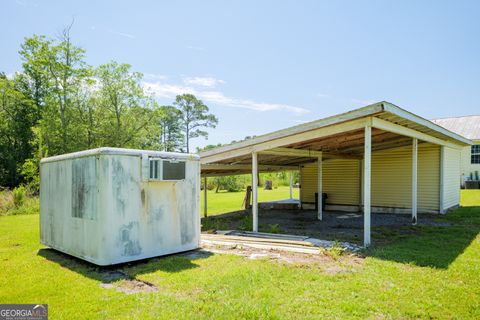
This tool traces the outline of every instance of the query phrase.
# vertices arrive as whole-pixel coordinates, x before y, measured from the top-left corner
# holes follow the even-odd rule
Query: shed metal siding
[[[401,148],[393,149],[372,153],[372,206],[378,207],[401,208],[411,208],[411,166],[412,150],[410,146]],[[328,195],[327,204],[350,205],[359,205],[361,198],[360,160],[347,159],[324,161],[323,170],[323,189]],[[440,159],[440,147],[433,144],[421,143],[418,150],[418,211],[439,211]],[[306,204],[315,202],[314,195],[317,189],[317,173],[316,164],[307,164],[301,169],[302,179],[302,194],[301,201]]]
[[[459,205],[460,199],[460,155],[461,151],[452,148],[444,147],[444,157],[443,161],[444,179],[443,195],[444,203],[444,208],[447,209]]]
[[[352,159],[335,159],[333,160],[327,160],[323,162],[323,192],[327,193],[328,197],[326,203],[330,204],[353,205],[358,205],[360,201],[359,195],[360,181],[360,171],[359,169],[360,161]],[[305,203],[314,203],[317,190],[317,167],[316,163],[304,165],[301,170],[302,178],[302,197],[301,201]]]
[[[403,147],[400,148],[378,152],[372,154],[372,206],[403,208],[411,208],[412,174],[412,147]],[[425,143],[421,143],[418,148],[418,169],[417,188],[418,210],[429,211],[435,211],[439,210],[440,160],[440,147],[436,145]]]

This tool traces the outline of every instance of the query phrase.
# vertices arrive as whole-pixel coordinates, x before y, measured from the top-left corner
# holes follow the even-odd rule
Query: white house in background
[[[472,140],[473,144],[472,146],[468,146],[463,149],[461,155],[461,182],[463,187],[464,181],[469,179],[472,175],[474,180],[477,172],[480,177],[480,115],[475,115],[471,116],[464,116],[431,120],[436,124],[441,126],[453,132]]]

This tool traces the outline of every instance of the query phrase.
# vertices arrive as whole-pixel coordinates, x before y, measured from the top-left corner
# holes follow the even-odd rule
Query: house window
[[[480,145],[472,145],[471,148],[471,164],[480,164]]]
[[[149,159],[149,179],[152,180],[168,181],[183,180],[185,179],[186,165],[185,161],[179,161],[163,159]]]

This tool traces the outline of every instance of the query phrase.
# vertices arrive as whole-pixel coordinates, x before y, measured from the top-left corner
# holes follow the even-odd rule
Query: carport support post
[[[371,244],[371,187],[371,125],[365,125],[364,150],[364,189],[363,187],[364,193],[364,246],[367,247]]]
[[[204,217],[207,217],[207,178],[205,175],[204,180]]]
[[[323,217],[323,208],[322,210],[323,205],[323,201],[322,184],[322,157],[320,156],[317,161],[318,183],[317,181],[318,191],[317,189],[318,197],[317,201],[318,205],[318,220],[322,221]]]
[[[252,155],[252,212],[253,224],[252,228],[253,232],[258,232],[258,157],[256,152],[253,152]]]
[[[289,186],[290,200],[294,199],[293,198],[292,187],[293,189],[293,174],[291,170],[289,173]]]
[[[412,224],[416,225],[417,223],[417,174],[418,152],[418,141],[415,137],[412,140],[412,206]]]

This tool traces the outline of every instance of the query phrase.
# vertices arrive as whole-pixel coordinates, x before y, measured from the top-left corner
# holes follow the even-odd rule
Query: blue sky
[[[0,4],[0,70],[11,74],[22,67],[17,53],[23,38],[36,33],[53,37],[75,17],[72,34],[74,42],[87,50],[87,61],[94,66],[113,60],[131,64],[134,70],[145,73],[145,86],[164,104],[169,104],[177,93],[191,92],[203,99],[220,121],[218,127],[210,132],[210,140],[196,139],[193,144],[198,147],[210,143],[225,143],[251,135],[264,133],[357,108],[376,101],[387,100],[426,118],[480,114],[480,1],[232,1],[97,1],[3,0]]]

